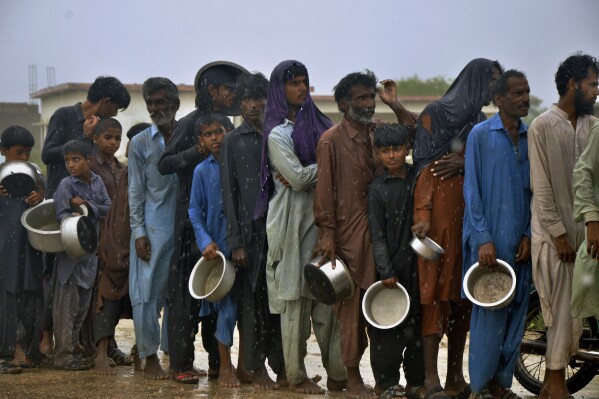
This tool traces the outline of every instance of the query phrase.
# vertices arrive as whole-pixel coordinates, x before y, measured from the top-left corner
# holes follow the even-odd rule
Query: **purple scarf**
[[[262,152],[260,178],[261,189],[254,213],[254,219],[258,219],[266,214],[268,203],[273,191],[273,184],[268,161],[268,137],[273,128],[283,123],[288,113],[288,106],[285,93],[285,83],[288,79],[285,72],[293,65],[304,66],[299,61],[287,60],[278,64],[271,73],[268,89],[262,140]],[[322,113],[315,105],[308,90],[306,98],[296,117],[291,137],[293,141],[295,153],[303,166],[310,165],[316,163],[316,149],[318,141],[321,135],[332,126],[331,120]]]

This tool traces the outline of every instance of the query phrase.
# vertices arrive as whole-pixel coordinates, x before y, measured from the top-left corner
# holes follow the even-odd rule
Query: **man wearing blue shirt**
[[[475,126],[468,137],[466,151],[464,194],[466,207],[463,228],[464,274],[477,260],[482,267],[493,269],[496,265],[496,259],[502,259],[512,267],[516,274],[516,294],[509,306],[493,311],[473,304],[471,323],[469,370],[473,398],[518,398],[510,389],[523,333],[531,279],[530,246],[530,165],[528,159],[527,126],[519,119],[528,115],[529,103],[529,85],[524,74],[515,70],[509,70],[502,74],[493,87],[493,100],[500,112],[490,119]]]

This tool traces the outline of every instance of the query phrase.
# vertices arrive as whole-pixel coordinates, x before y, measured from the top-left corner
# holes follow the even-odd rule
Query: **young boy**
[[[397,124],[386,124],[376,128],[374,136],[374,144],[379,160],[385,168],[384,174],[373,181],[369,187],[368,208],[368,218],[373,250],[377,271],[381,282],[387,289],[396,289],[396,283],[400,283],[407,291],[411,299],[410,312],[407,319],[400,326],[384,330],[369,326],[371,367],[376,381],[375,392],[383,393],[382,398],[401,397],[403,388],[398,385],[400,377],[400,368],[404,359],[403,367],[406,374],[407,385],[404,393],[417,397],[424,389],[424,368],[422,346],[420,335],[420,317],[418,271],[415,256],[410,246],[412,235],[411,229],[413,217],[413,198],[411,191],[415,175],[414,168],[405,162],[409,151],[408,132],[405,127]]]
[[[21,347],[25,353],[24,365],[29,365],[43,359],[38,347],[39,341],[37,331],[42,302],[42,254],[29,245],[26,231],[21,222],[21,214],[30,207],[39,204],[43,199],[43,186],[21,198],[16,198],[8,195],[7,191],[0,184],[0,266],[0,374],[20,373],[22,369],[13,363],[17,341],[17,324],[21,324],[25,332],[19,338]],[[17,161],[28,161],[34,142],[32,134],[21,126],[11,126],[1,133],[0,140],[0,152],[5,158],[6,162]]]
[[[219,251],[230,260],[231,252],[227,244],[227,227],[224,215],[220,179],[219,153],[221,144],[226,132],[225,126],[227,117],[219,113],[209,113],[201,116],[197,123],[199,133],[197,137],[198,143],[209,151],[211,155],[197,166],[194,171],[189,210],[189,217],[195,231],[197,245],[205,259],[211,260],[219,258],[215,251]],[[237,301],[235,288],[222,299],[214,304],[202,302],[201,316],[205,316],[213,309],[217,314],[217,325],[215,335],[218,345],[220,363],[219,367],[218,382],[220,386],[235,387],[240,386],[240,382],[236,375],[236,371],[231,362],[230,349],[233,343],[233,333],[237,318]]]
[[[78,259],[72,259],[64,251],[56,255],[56,284],[52,306],[55,344],[54,368],[68,370],[84,370],[90,368],[90,364],[80,356],[76,356],[75,352],[79,350],[79,332],[88,311],[97,269],[97,258],[95,254]],[[90,170],[91,159],[91,149],[88,144],[80,140],[71,140],[64,145],[62,151],[66,167],[70,175],[61,181],[53,197],[56,209],[56,217],[59,224],[67,216],[77,211],[80,205],[86,206],[89,212],[89,216],[97,228],[100,220],[106,217],[111,203],[101,178]]]
[[[100,176],[104,183],[109,196],[112,201],[116,192],[117,180],[117,173],[125,167],[123,166],[114,155],[119,148],[121,143],[122,127],[120,123],[114,118],[104,118],[99,121],[94,129],[93,140],[95,144],[92,153],[91,171]]]
[[[116,348],[109,348],[109,342],[114,336],[115,328],[121,318],[132,318],[132,310],[128,292],[130,240],[131,232],[129,221],[128,184],[128,174],[126,168],[121,168],[115,176],[117,181],[116,190],[111,200],[111,207],[101,229],[98,245],[98,256],[99,260],[98,295],[97,301],[89,308],[94,310],[94,337],[96,341],[96,354],[94,372],[105,375],[111,375],[116,374],[108,364],[107,354],[112,354],[120,350]],[[139,123],[130,128],[127,134],[129,140],[151,126],[147,123]],[[100,146],[101,141],[113,141],[117,132],[107,134],[111,129],[100,134],[101,139],[95,143]],[[137,371],[142,370],[141,365],[136,365]],[[98,124],[96,129],[101,128],[103,120]],[[122,165],[115,159],[115,165]],[[136,349],[132,349],[132,353],[136,353]]]

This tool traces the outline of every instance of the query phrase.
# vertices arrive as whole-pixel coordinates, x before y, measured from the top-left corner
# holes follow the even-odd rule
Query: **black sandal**
[[[109,348],[107,351],[107,356],[113,360],[116,364],[118,366],[128,366],[133,364],[134,360],[132,356],[131,355],[127,355],[124,353],[118,348]]]

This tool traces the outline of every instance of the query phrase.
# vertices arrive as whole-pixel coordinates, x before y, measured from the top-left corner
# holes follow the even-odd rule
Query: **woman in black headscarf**
[[[474,125],[486,119],[481,107],[490,103],[490,86],[503,70],[497,61],[479,58],[469,62],[442,98],[428,105],[421,113],[416,133],[413,156],[418,175],[414,191],[414,221],[413,232],[421,238],[427,235],[444,248],[445,252],[438,261],[429,261],[419,257],[420,292],[422,308],[422,328],[427,397],[444,398],[451,396],[468,397],[470,389],[464,378],[462,367],[462,359],[470,318],[470,303],[461,298],[461,281],[462,259],[461,243],[464,208],[463,191],[463,153],[468,134]],[[440,340],[446,332],[448,336],[448,371],[445,388],[441,387],[437,367],[437,360]]]

